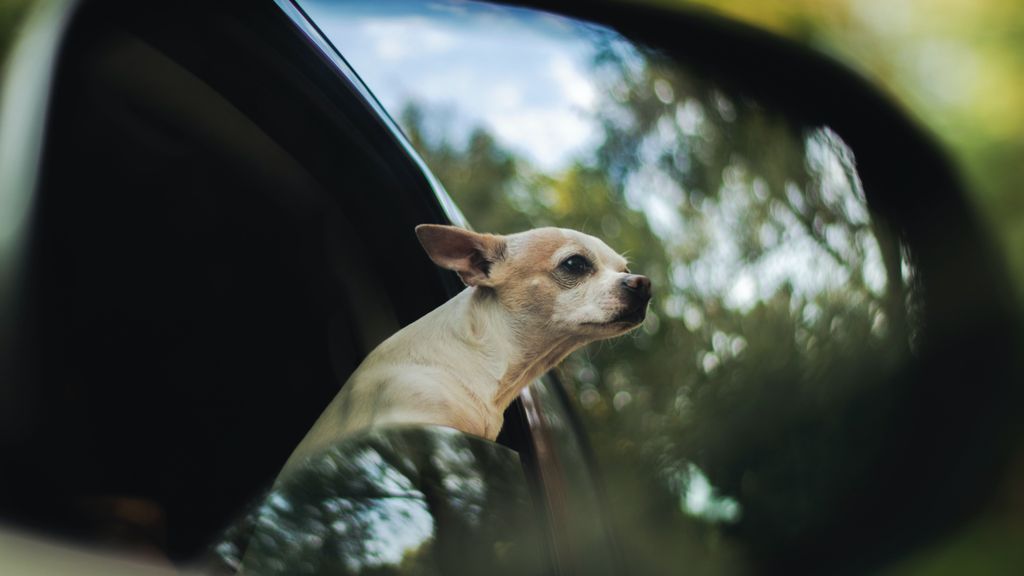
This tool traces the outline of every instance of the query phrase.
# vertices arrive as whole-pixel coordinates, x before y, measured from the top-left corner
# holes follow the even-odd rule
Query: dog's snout
[[[651,282],[646,276],[631,274],[622,279],[622,286],[629,292],[641,298],[650,298],[651,294]]]

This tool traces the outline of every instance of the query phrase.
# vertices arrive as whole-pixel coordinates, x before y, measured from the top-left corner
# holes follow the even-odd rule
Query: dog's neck
[[[485,288],[467,288],[455,298],[454,322],[450,326],[458,339],[462,341],[470,354],[475,354],[487,370],[493,389],[483,390],[484,383],[480,382],[481,387],[473,389],[500,414],[526,386],[562,361],[566,356],[586,343],[577,336],[550,334],[541,326],[524,325],[504,308],[493,291]]]

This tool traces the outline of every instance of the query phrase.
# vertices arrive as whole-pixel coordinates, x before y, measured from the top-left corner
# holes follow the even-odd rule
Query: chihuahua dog
[[[575,350],[592,341],[618,336],[636,328],[644,319],[652,291],[648,277],[630,273],[625,259],[597,238],[569,229],[545,228],[504,236],[475,233],[458,227],[426,224],[416,227],[416,235],[429,257],[439,266],[456,272],[468,287],[446,303],[387,339],[369,354],[313,426],[286,464],[285,471],[341,438],[370,427],[398,424],[444,425],[494,441],[502,425],[504,411],[520,391]]]

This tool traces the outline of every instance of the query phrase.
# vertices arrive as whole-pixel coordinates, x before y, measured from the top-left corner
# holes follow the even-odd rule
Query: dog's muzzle
[[[617,315],[614,321],[618,322],[641,323],[645,318],[648,305],[651,298],[651,282],[646,276],[630,274],[621,280],[626,306],[623,311]]]

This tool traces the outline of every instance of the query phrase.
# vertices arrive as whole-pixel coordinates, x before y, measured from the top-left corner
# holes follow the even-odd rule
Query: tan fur
[[[524,387],[563,360],[568,354],[589,342],[622,334],[636,327],[643,315],[628,321],[617,320],[625,310],[638,311],[638,300],[624,293],[622,282],[627,277],[626,260],[598,239],[573,230],[544,228],[506,236],[483,235],[447,226],[422,225],[416,231],[429,256],[438,264],[457,272],[469,287],[446,303],[389,338],[366,357],[287,461],[284,472],[341,438],[370,427],[397,424],[430,424],[446,426],[493,440],[501,429],[503,412]],[[584,276],[569,274],[561,265],[566,258],[581,255],[592,263],[592,271]]]

